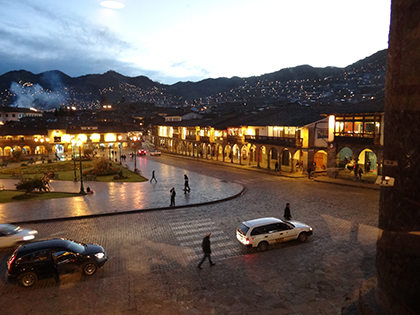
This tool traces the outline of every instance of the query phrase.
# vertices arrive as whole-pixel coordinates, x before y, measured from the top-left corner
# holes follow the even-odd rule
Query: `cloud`
[[[125,75],[133,75],[136,70],[140,73],[142,69],[135,69],[134,65],[120,60],[124,52],[133,48],[131,44],[120,39],[106,27],[94,25],[77,16],[61,16],[32,4],[28,4],[28,11],[35,19],[28,25],[17,23],[0,23],[0,57],[2,61],[0,65],[0,74],[12,70],[23,69],[37,73],[50,70],[60,70],[71,76],[78,76],[90,73],[104,73],[110,69],[114,69],[119,72],[126,71]]]

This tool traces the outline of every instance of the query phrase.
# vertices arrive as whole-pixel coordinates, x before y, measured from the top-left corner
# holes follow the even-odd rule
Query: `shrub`
[[[49,189],[48,188],[43,182],[41,179],[31,179],[29,180],[23,180],[17,184],[16,185],[17,190],[25,190],[25,192],[26,194],[31,192],[36,189],[40,190],[38,191],[42,191],[42,190],[46,191]]]

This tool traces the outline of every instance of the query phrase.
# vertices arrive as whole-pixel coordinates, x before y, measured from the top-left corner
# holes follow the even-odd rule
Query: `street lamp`
[[[79,152],[80,166],[80,175],[81,181],[80,192],[78,193],[82,194],[86,194],[83,185],[83,179],[82,162],[81,151],[83,142],[79,141],[78,140],[77,144],[79,148]]]
[[[122,143],[120,142],[118,143],[119,151],[120,165],[122,164],[121,160],[122,150]],[[118,136],[118,140],[120,141],[122,140],[122,136],[120,136],[122,135]]]
[[[74,139],[70,142],[72,142],[72,151],[73,155],[74,167],[74,180],[76,183],[77,179],[76,170],[76,165],[75,150],[76,141]]]

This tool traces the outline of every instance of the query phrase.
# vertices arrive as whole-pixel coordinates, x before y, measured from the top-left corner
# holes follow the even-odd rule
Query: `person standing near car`
[[[291,220],[292,218],[290,209],[290,205],[291,204],[287,203],[285,208],[284,211],[284,219],[287,220]]]
[[[52,254],[51,256],[53,265],[54,273],[54,278],[57,284],[58,283],[60,282],[59,275],[59,270],[58,265],[57,256],[56,254]]]
[[[203,239],[202,244],[202,248],[204,255],[202,259],[197,266],[200,269],[202,269],[201,264],[206,260],[204,259],[208,258],[211,267],[212,266],[216,265],[215,264],[211,259],[211,252],[210,237],[211,233],[208,233]]]

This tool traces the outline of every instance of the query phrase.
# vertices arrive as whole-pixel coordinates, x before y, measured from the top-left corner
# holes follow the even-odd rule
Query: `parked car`
[[[152,150],[150,153],[151,156],[161,156],[161,151],[159,150]]]
[[[303,223],[296,221],[285,221],[272,217],[267,217],[246,221],[244,222],[237,228],[236,233],[237,240],[244,245],[255,247],[257,247],[262,251],[267,250],[270,244],[280,243],[297,239],[302,242],[305,242],[309,236],[313,234],[313,229],[309,226]]]
[[[18,226],[13,225],[9,224],[0,224],[0,248],[7,247],[11,247],[17,244],[21,244],[33,240],[38,232],[35,230],[24,229]]]
[[[7,262],[7,279],[11,282],[17,282],[24,287],[29,287],[35,284],[38,279],[54,276],[55,272],[57,267],[59,274],[70,273],[80,270],[83,275],[90,276],[94,274],[98,268],[102,267],[108,259],[107,254],[102,246],[95,244],[86,244],[63,238],[52,239],[34,242],[20,246],[14,252]]]
[[[139,156],[146,155],[147,151],[144,149],[140,149],[139,148],[138,153]]]

